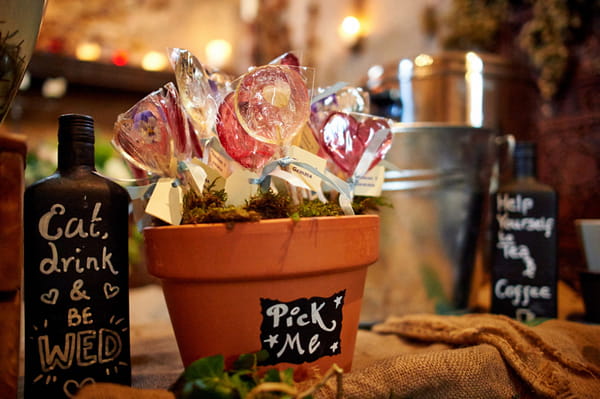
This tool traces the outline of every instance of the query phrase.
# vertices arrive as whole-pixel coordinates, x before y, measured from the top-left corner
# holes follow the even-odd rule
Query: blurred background
[[[420,121],[464,124],[495,129],[502,134],[513,134],[516,138],[534,140],[538,144],[539,178],[556,189],[560,197],[559,234],[559,263],[561,280],[578,290],[578,272],[584,267],[573,220],[600,216],[600,99],[600,41],[598,17],[599,2],[594,0],[470,0],[118,0],[49,0],[35,51],[17,97],[0,130],[27,136],[28,152],[26,175],[28,184],[55,170],[57,116],[71,112],[93,115],[97,125],[98,167],[111,177],[128,177],[128,171],[109,145],[114,120],[144,96],[174,78],[165,54],[168,47],[186,48],[206,64],[237,76],[250,66],[264,64],[286,51],[298,51],[302,64],[316,68],[315,85],[325,86],[342,81],[365,88],[376,111],[402,122]],[[465,115],[472,80],[467,79],[474,70],[480,78],[480,114]],[[144,284],[144,276],[133,277],[133,284]]]

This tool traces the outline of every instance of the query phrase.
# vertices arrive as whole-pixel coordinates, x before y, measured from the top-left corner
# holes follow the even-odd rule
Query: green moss
[[[228,223],[256,221],[263,219],[290,218],[297,220],[303,217],[338,216],[344,215],[343,211],[335,199],[324,203],[318,200],[303,200],[298,204],[294,204],[287,192],[275,192],[271,190],[264,192],[259,191],[247,201],[244,206],[226,206],[227,196],[224,190],[214,190],[212,185],[204,191],[201,197],[190,191],[185,194],[182,224],[215,223],[223,222]],[[353,203],[353,207],[356,214],[364,214],[378,210],[380,206],[387,205],[382,198],[366,197],[356,197]]]
[[[379,211],[382,207],[386,207],[390,208],[393,207],[392,203],[387,199],[383,197],[374,197],[358,196],[354,197],[353,208],[356,214],[366,214],[371,212],[375,212]]]
[[[245,209],[251,211],[259,213],[263,219],[284,218],[289,217],[293,207],[291,199],[288,194],[276,193],[269,189],[267,192],[259,192],[253,196],[246,202]]]
[[[232,206],[226,206],[227,195],[223,190],[215,191],[210,190],[204,192],[202,196],[199,196],[192,191],[187,192],[184,197],[184,210],[182,220],[182,224],[215,223],[223,222],[227,223],[253,221],[258,221],[262,217],[256,212],[247,210],[243,208]]]
[[[340,216],[344,214],[343,211],[337,202],[330,201],[324,203],[317,199],[313,200],[305,201],[297,206],[294,213],[298,215],[298,217],[309,217],[332,216]]]

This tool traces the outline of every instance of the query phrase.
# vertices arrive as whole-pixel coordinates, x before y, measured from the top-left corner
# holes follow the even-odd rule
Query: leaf
[[[258,363],[263,362],[267,360],[269,356],[269,352],[267,350],[263,349],[255,353],[257,360]]]
[[[267,370],[262,380],[262,381],[267,382],[282,382],[279,370],[272,368],[274,369],[271,369]]]
[[[232,388],[215,380],[207,380],[199,379],[186,383],[179,398],[184,399],[237,399],[238,397]]]
[[[231,376],[230,381],[232,386],[238,393],[240,398],[245,398],[252,389],[256,386],[256,382],[254,380],[251,376],[251,371],[246,371],[244,372],[240,372],[235,374]]]
[[[190,364],[184,371],[184,377],[186,381],[189,381],[197,379],[214,378],[222,378],[224,371],[224,357],[221,355],[216,355],[214,356],[210,356],[199,359]]]
[[[240,355],[238,359],[237,358],[233,365],[234,370],[250,370],[255,368],[257,364],[257,358],[256,354],[251,353],[253,354],[244,354]]]
[[[435,302],[436,313],[442,314],[452,310],[452,305],[445,293],[443,285],[437,272],[430,264],[421,264],[420,270],[419,269],[426,293],[428,298],[434,300]]]

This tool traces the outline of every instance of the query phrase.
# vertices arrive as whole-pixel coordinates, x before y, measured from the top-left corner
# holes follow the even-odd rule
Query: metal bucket
[[[442,313],[467,308],[476,249],[481,230],[483,209],[487,200],[495,154],[495,131],[491,129],[440,124],[398,123],[393,126],[393,146],[386,157],[387,167],[382,195],[394,206],[381,210],[381,235],[379,260],[368,272],[361,316],[363,322],[379,321],[388,316],[415,313]]]
[[[537,106],[537,93],[535,84],[526,67],[506,58],[491,54],[468,52],[443,52],[436,54],[421,54],[413,58],[403,58],[378,70],[380,74],[370,73],[365,85],[371,96],[371,111],[375,114],[390,117],[400,122],[433,122],[499,129],[506,133],[527,132],[535,128],[535,110]]]

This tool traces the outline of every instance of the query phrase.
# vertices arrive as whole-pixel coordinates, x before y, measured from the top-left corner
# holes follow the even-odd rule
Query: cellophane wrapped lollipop
[[[219,108],[216,128],[220,142],[230,157],[244,167],[253,171],[259,171],[271,160],[284,155],[284,149],[309,118],[309,98],[307,85],[299,67],[297,58],[292,53],[286,53],[270,64],[252,69],[240,77],[235,90],[227,95]]]
[[[255,139],[246,132],[238,121],[235,113],[234,98],[234,93],[232,92],[226,96],[219,108],[216,128],[219,140],[221,144],[231,158],[232,158],[245,168],[255,171],[260,170],[275,154],[278,147]]]
[[[269,62],[269,64],[278,65],[285,65],[298,68],[300,67],[300,64],[298,56],[292,52],[288,52],[281,55]]]
[[[263,142],[277,145],[281,147],[287,145],[307,121],[310,113],[310,100],[306,81],[297,67],[284,64],[270,64],[255,68],[242,76],[235,90],[234,95],[235,114],[243,129],[255,139]]]
[[[357,113],[368,114],[370,106],[369,98],[368,94],[362,88],[353,86],[343,86],[338,89],[336,85],[324,88],[318,88],[313,96],[313,101],[311,105],[311,112],[310,121],[313,128],[318,131],[329,116],[329,114],[335,111],[350,113]]]
[[[176,88],[171,82],[166,85],[145,97],[124,113],[118,116],[113,132],[112,143],[119,153],[136,168],[140,169],[150,174],[175,177],[177,172],[177,162],[198,155],[199,145],[193,141],[195,137],[190,123],[186,115],[181,108]]]
[[[177,48],[169,49],[169,58],[174,71],[181,102],[194,126],[197,135],[200,140],[208,139],[215,136],[214,129],[219,105],[231,89],[231,80],[229,76],[219,71],[213,71],[206,67],[188,50]]]
[[[320,145],[335,166],[340,169],[345,178],[353,177],[357,171],[357,167],[375,135],[386,135],[378,138],[381,142],[371,153],[366,155],[370,160],[369,166],[364,172],[371,169],[381,161],[391,146],[392,138],[389,121],[387,119],[366,114],[350,113],[335,111],[330,113],[321,126],[317,134]]]

